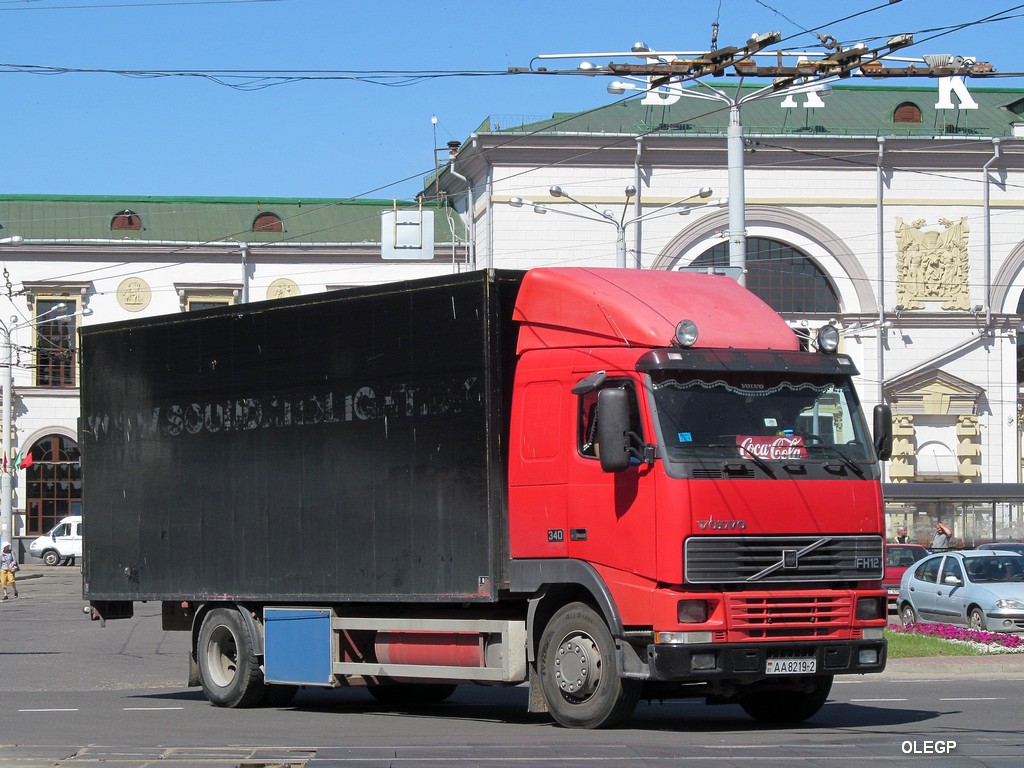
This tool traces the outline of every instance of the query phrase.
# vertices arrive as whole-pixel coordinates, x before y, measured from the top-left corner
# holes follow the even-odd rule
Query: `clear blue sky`
[[[659,50],[708,50],[712,22],[719,21],[718,46],[741,45],[751,33],[777,29],[785,35],[784,47],[811,49],[818,41],[804,30],[822,31],[848,43],[910,32],[921,42],[905,54],[952,53],[989,61],[1001,72],[1024,72],[1024,50],[1018,41],[1024,24],[1024,5],[1003,0],[969,3],[945,0],[862,1],[713,0],[685,3],[525,0],[510,2],[348,2],[329,0],[0,0],[0,92],[2,96],[0,194],[43,194],[412,198],[433,166],[434,147],[468,137],[488,115],[538,117],[608,104],[607,78],[534,76],[440,77],[396,87],[345,80],[300,80],[256,90],[238,90],[195,76],[156,77],[86,72],[49,73],[56,69],[160,71],[260,70],[275,73],[309,70],[505,72],[509,66],[527,67],[537,54],[626,51],[637,40]],[[1013,18],[945,33],[945,28],[1002,12]],[[1021,78],[970,82],[972,87],[1023,87]]]

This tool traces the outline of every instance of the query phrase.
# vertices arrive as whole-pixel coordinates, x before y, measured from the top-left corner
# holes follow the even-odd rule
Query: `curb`
[[[984,677],[995,676],[1008,679],[1024,679],[1024,653],[1004,653],[981,656],[937,656],[888,660],[882,676],[903,679],[946,681],[953,677]]]

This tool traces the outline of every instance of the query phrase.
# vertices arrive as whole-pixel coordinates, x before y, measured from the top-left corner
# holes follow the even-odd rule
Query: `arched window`
[[[26,522],[28,535],[39,535],[45,533],[67,515],[82,514],[82,478],[79,447],[72,439],[61,435],[51,434],[37,441],[26,455],[26,459],[21,463],[30,464],[24,469],[26,480]]]
[[[269,212],[257,214],[253,221],[252,228],[252,232],[284,232],[283,222],[277,214]]]
[[[839,299],[827,277],[806,254],[783,243],[763,238],[748,238],[746,246],[747,288],[780,313],[837,313],[840,309]],[[721,243],[702,254],[692,262],[691,267],[727,267],[729,263],[729,243]]]
[[[896,107],[893,116],[893,123],[922,123],[922,113],[920,108],[915,104],[911,102],[903,102]]]
[[[126,209],[121,212],[116,214],[111,221],[110,228],[112,231],[121,230],[141,230],[142,226],[141,219],[138,214],[128,209]]]

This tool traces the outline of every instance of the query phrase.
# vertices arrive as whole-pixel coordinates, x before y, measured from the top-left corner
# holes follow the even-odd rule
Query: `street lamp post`
[[[538,204],[520,197],[512,197],[509,201],[510,205],[518,208],[527,205],[533,208],[535,213],[542,214],[552,212],[592,221],[609,224],[616,229],[616,267],[627,268],[627,254],[625,232],[627,227],[644,220],[672,214],[686,214],[691,210],[709,205],[724,205],[725,201],[721,200],[708,204],[686,206],[681,208],[677,207],[686,202],[697,198],[706,199],[714,193],[710,187],[703,187],[693,194],[644,214],[625,219],[629,199],[635,196],[637,191],[635,186],[630,185],[625,188],[626,203],[621,214],[617,219],[611,211],[598,209],[569,195],[558,185],[549,188],[550,197],[567,199],[591,212],[589,215]],[[640,257],[637,253],[636,266],[640,267]]]
[[[13,329],[0,322],[0,378],[0,397],[2,397],[2,418],[0,422],[2,430],[3,470],[0,480],[0,540],[13,543],[13,534],[11,502],[11,479],[7,465],[11,444],[12,376],[11,368],[12,360],[12,350],[10,334]],[[20,235],[0,239],[0,245],[21,245],[24,241]],[[17,319],[12,318],[12,327]]]
[[[831,86],[822,81],[792,86],[781,90],[776,90],[774,85],[764,87],[738,98],[698,80],[696,86],[707,90],[703,91],[694,88],[670,87],[667,98],[671,101],[683,96],[699,99],[716,101],[729,107],[729,120],[727,132],[728,210],[729,264],[737,272],[740,285],[746,285],[745,161],[745,144],[741,113],[742,105],[765,98],[788,97],[799,94],[810,94],[812,99],[831,91]],[[628,82],[614,81],[606,89],[611,95],[622,95],[626,90],[647,91],[651,90],[646,83],[639,85]]]
[[[32,326],[41,320],[45,315],[65,309],[67,304],[60,302],[45,312],[27,321],[18,322],[18,316],[11,316],[9,325],[0,321],[0,381],[0,388],[2,396],[2,416],[0,420],[3,466],[0,475],[0,538],[13,544],[14,533],[12,509],[13,505],[12,477],[15,467],[11,454],[12,448],[13,378],[13,353],[12,334],[20,329]]]

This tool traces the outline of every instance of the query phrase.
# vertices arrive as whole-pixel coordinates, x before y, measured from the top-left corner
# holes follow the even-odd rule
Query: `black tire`
[[[913,606],[908,603],[904,603],[900,608],[899,613],[901,624],[905,627],[911,626],[917,623],[917,616]]]
[[[434,683],[386,683],[377,685],[368,685],[366,690],[379,702],[389,706],[422,707],[441,703],[453,695],[457,688],[456,684]]]
[[[213,610],[205,617],[199,633],[197,648],[197,653],[201,685],[209,701],[217,706],[235,708],[255,706],[262,701],[266,693],[263,677],[249,632],[237,609],[219,608]]]
[[[43,553],[42,558],[43,563],[48,566],[55,566],[59,564],[61,560],[61,558],[58,552],[54,550],[48,550]]]
[[[972,629],[980,631],[987,631],[987,620],[984,611],[977,606],[971,606],[968,612],[968,626]]]
[[[614,726],[627,719],[636,707],[642,688],[642,681],[621,678],[616,670],[614,640],[602,617],[591,607],[582,603],[573,603],[566,606],[550,620],[541,638],[538,661],[542,689],[549,711],[556,722],[565,727],[578,728],[598,728]]]
[[[832,676],[814,677],[812,691],[782,691],[769,689],[761,690],[755,689],[741,696],[739,702],[746,713],[759,722],[780,724],[801,722],[815,715],[825,703],[831,690],[833,680]]]

